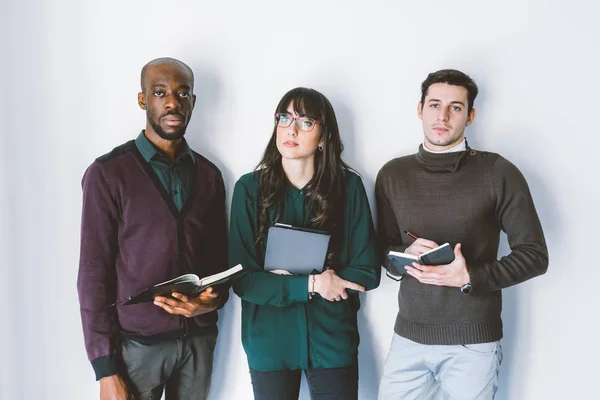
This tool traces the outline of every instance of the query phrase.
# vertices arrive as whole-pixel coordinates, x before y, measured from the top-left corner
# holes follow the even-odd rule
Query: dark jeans
[[[199,335],[191,335],[184,338],[163,340],[149,344],[129,339],[123,339],[122,348],[122,357],[125,369],[122,373],[130,391],[134,393],[136,400],[160,400],[164,389],[166,400],[206,400],[209,391],[213,364],[213,357],[217,336],[216,331]]]
[[[358,365],[339,368],[311,368],[304,371],[307,378],[310,394],[312,400],[358,400]],[[298,400],[300,388],[302,370],[293,370],[271,371],[265,372],[250,370],[255,400]]]

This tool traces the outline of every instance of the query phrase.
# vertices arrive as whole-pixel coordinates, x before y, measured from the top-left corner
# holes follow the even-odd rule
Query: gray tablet
[[[328,232],[310,229],[296,227],[289,225],[277,223],[269,229],[267,239],[267,244],[264,269],[268,271],[280,269],[288,271],[293,274],[306,275],[310,274],[315,270],[321,272],[324,266],[330,239],[330,235]]]

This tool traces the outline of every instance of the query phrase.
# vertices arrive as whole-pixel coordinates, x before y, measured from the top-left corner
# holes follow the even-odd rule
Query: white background
[[[423,136],[416,110],[421,82],[429,72],[443,68],[460,68],[476,79],[482,92],[475,103],[479,114],[467,133],[471,147],[498,152],[518,166],[528,180],[551,251],[548,274],[504,291],[505,348],[498,399],[589,399],[598,395],[598,289],[600,270],[595,254],[599,221],[598,165],[600,84],[600,5],[593,0],[324,1],[57,1],[2,1],[0,126],[3,143],[0,181],[2,322],[0,399],[96,399],[98,387],[84,350],[76,290],[81,202],[80,180],[86,167],[97,157],[137,135],[145,123],[145,113],[138,108],[139,72],[144,63],[159,56],[173,56],[190,64],[196,75],[197,104],[187,136],[193,148],[215,162],[223,170],[229,198],[235,181],[258,162],[272,129],[272,114],[283,93],[296,86],[310,86],[324,93],[334,104],[346,149],[344,159],[361,173],[374,209],[373,186],[378,169],[389,159],[415,152]],[[397,309],[397,284],[384,277],[380,288],[362,297],[364,305],[360,312],[360,399],[374,400]],[[217,349],[211,399],[250,399],[251,388],[246,360],[240,341],[240,303],[234,295],[220,315],[220,338]],[[509,251],[503,238],[501,253]]]

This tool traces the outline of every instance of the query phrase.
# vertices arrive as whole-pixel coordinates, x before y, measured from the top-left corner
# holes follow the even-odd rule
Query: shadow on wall
[[[223,309],[219,310],[219,319],[218,323],[219,329],[219,335],[215,349],[211,388],[209,397],[212,399],[224,399],[227,387],[221,383],[231,381],[231,374],[228,374],[227,367],[236,364],[236,360],[233,360],[233,355],[230,348],[234,340],[239,340],[239,324],[234,319],[239,313],[236,314],[235,306],[240,302],[238,297],[234,294],[232,289],[230,289],[228,302]],[[245,359],[237,362],[246,362]],[[235,335],[238,339],[233,339]]]
[[[533,339],[527,334],[531,332],[530,319],[530,305],[528,301],[526,282],[503,290],[502,297],[502,305],[503,337],[502,341],[503,359],[499,379],[499,388],[496,396],[497,400],[508,400],[514,398],[516,393],[523,393],[527,377],[523,373],[530,364],[528,350]],[[473,148],[497,152],[517,166],[527,180],[544,232],[547,242],[558,233],[561,225],[561,218],[558,212],[558,207],[553,202],[553,197],[544,186],[544,179],[531,173],[536,170],[527,166],[528,159],[516,159],[512,154],[518,154],[518,149],[511,148],[511,153],[505,153],[500,149],[486,148],[485,128],[481,126],[482,120],[476,118],[467,135],[474,139],[469,141],[469,145]],[[480,93],[476,101],[476,107],[482,116],[488,114],[485,110],[487,102],[487,91],[483,80],[478,81]],[[510,253],[510,249],[506,235],[502,232],[499,250],[499,258]]]
[[[227,160],[223,160],[218,157],[219,152],[215,150],[220,141],[215,139],[214,132],[218,132],[217,125],[223,121],[217,121],[214,116],[219,115],[218,111],[221,107],[222,79],[216,70],[207,68],[196,68],[192,65],[195,77],[195,88],[196,102],[193,115],[186,135],[186,139],[189,143],[192,149],[199,153],[217,166],[221,171],[226,185],[227,193],[233,188],[234,183],[234,178],[230,170],[228,169]]]
[[[530,325],[530,304],[526,302],[530,296],[526,296],[528,282],[503,290],[503,307],[502,316],[504,331],[502,342],[503,354],[504,356],[499,379],[499,388],[496,398],[498,400],[510,400],[514,398],[513,393],[524,393],[527,374],[524,374],[530,364],[527,349],[531,349],[531,343],[534,338],[527,334],[533,330]],[[552,238],[557,237],[562,225],[561,217],[551,194],[543,184],[544,180],[527,171],[524,175],[528,182],[548,246]],[[499,252],[499,256],[508,254],[510,250],[505,233],[502,234]],[[552,257],[550,248],[548,257]],[[514,364],[518,359],[519,365]],[[523,350],[517,353],[517,349]],[[548,273],[553,272],[549,269]]]
[[[221,106],[222,79],[216,70],[207,68],[195,68],[200,62],[189,63],[195,74],[195,86],[196,102],[192,118],[186,134],[186,139],[192,149],[206,158],[220,169],[226,186],[227,194],[233,189],[234,178],[230,169],[228,169],[227,160],[220,159],[215,147],[219,141],[215,141],[214,134],[217,130],[216,125],[220,122],[215,120],[214,116],[219,114],[218,110]],[[225,386],[216,383],[227,382],[227,366],[234,363],[232,352],[228,350],[229,345],[235,341],[234,335],[239,335],[239,331],[233,327],[239,326],[234,319],[236,315],[235,310],[235,304],[238,299],[230,288],[230,295],[228,303],[219,312],[219,335],[215,351],[212,380],[215,384],[211,385],[210,398],[218,399],[224,398]],[[229,203],[226,209],[229,214]]]
[[[359,358],[359,399],[375,399],[378,388],[381,371],[381,367],[377,362],[374,344],[374,337],[370,323],[363,313],[369,294],[360,295],[362,306],[358,313],[358,325],[360,333]],[[355,151],[356,147],[355,143],[356,133],[354,127],[354,117],[352,111],[347,107],[345,103],[338,98],[333,96],[328,96],[326,92],[323,92],[331,102],[333,106],[340,131],[340,135],[344,146],[344,151],[342,155],[343,160],[351,167],[360,173],[363,165],[359,161]],[[310,395],[305,375],[303,373],[299,400],[310,400]],[[362,176],[365,188],[373,187],[374,182],[370,181],[366,181],[366,177]],[[371,205],[374,199],[369,199]]]
[[[375,399],[378,389],[382,366],[377,359],[376,350],[374,345],[375,337],[373,333],[374,328],[366,317],[364,311],[369,300],[369,293],[360,295],[361,303],[361,309],[358,313],[358,325],[360,334],[359,357],[359,399]],[[353,113],[341,99],[334,97],[330,99],[335,111],[340,131],[341,138],[344,145],[343,159],[360,174],[363,169],[363,162],[358,158],[356,140],[357,134],[354,123],[355,119]],[[361,175],[365,188],[373,188],[374,182],[365,175]],[[369,196],[370,205],[374,205],[374,198]]]
[[[529,314],[531,306],[528,302],[527,282],[502,290],[502,306],[503,338],[501,342],[503,351],[503,361],[500,369],[499,388],[496,396],[496,400],[506,400],[513,399],[517,393],[523,393],[526,384],[527,374],[523,373],[530,363],[528,352],[532,339],[529,335],[531,330]],[[561,218],[558,212],[558,207],[554,204],[552,195],[544,185],[544,177],[535,176],[532,172],[536,168],[527,168],[528,159],[517,159],[511,155],[518,155],[518,149],[510,146],[510,153],[494,148],[486,148],[486,131],[482,117],[490,114],[486,109],[488,93],[485,76],[480,76],[476,80],[480,90],[475,106],[481,117],[476,119],[466,132],[470,147],[499,153],[518,167],[527,180],[543,229],[548,244],[550,238],[558,235],[561,224]],[[499,258],[510,253],[510,248],[505,234],[501,233],[499,252]],[[476,73],[470,76],[476,77]],[[510,133],[507,137],[513,137]]]
[[[525,304],[522,304],[520,310],[519,303],[519,294],[520,288],[516,286],[502,290],[502,310],[503,332],[503,338],[501,342],[503,354],[503,359],[500,370],[499,383],[499,388],[496,397],[499,400],[510,399],[510,387],[515,383],[510,381],[513,374],[513,365],[515,346],[515,341],[519,328],[528,332],[528,327],[522,326],[518,326],[519,314]],[[499,250],[499,257],[510,254],[510,250],[507,240],[506,235],[502,232]],[[522,334],[519,340],[524,348],[529,348],[526,342],[530,339]]]

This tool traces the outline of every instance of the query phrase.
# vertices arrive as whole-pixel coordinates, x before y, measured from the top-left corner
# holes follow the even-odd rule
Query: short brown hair
[[[432,84],[439,83],[445,83],[450,85],[463,87],[467,90],[468,102],[468,113],[470,114],[474,106],[474,102],[478,92],[478,87],[472,78],[466,74],[460,71],[452,69],[445,69],[430,73],[421,85],[421,107],[423,107],[429,88]]]

